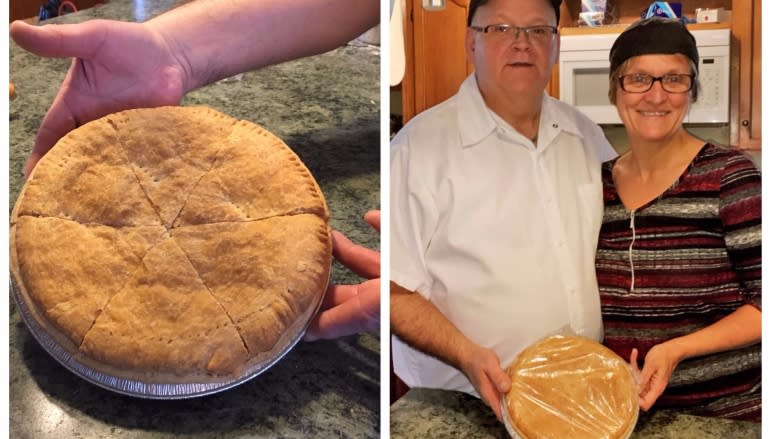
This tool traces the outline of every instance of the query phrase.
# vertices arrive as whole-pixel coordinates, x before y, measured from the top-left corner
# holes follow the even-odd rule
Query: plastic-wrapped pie
[[[320,303],[328,281],[331,262],[331,245],[327,206],[318,185],[301,161],[280,139],[253,123],[237,120],[205,107],[165,107],[124,111],[87,123],[65,136],[37,165],[21,192],[11,217],[11,271],[19,292],[20,306],[35,327],[58,347],[49,352],[65,352],[90,374],[96,372],[143,382],[194,383],[236,379],[261,363],[268,363],[298,340]]]
[[[512,437],[527,439],[588,439],[593,438],[614,439],[627,438],[634,429],[639,409],[636,387],[629,365],[616,354],[599,343],[583,337],[555,335],[542,340],[528,347],[517,356],[508,371],[512,381],[512,387],[503,400],[505,424]]]

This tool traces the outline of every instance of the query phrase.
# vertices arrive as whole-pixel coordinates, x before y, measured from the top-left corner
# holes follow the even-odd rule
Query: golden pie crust
[[[526,439],[582,439],[597,438],[616,439],[628,437],[633,430],[638,414],[639,407],[636,386],[628,364],[616,354],[599,343],[583,337],[555,335],[542,340],[528,347],[517,356],[508,371],[512,381],[511,389],[504,397],[508,429],[518,437]]]
[[[279,139],[253,123],[234,119],[207,107],[164,107],[123,111],[90,122],[69,133],[39,162],[25,185],[11,214],[11,273],[35,320],[62,346],[96,368],[127,377],[199,380],[215,377],[238,377],[306,327],[327,286],[331,260],[331,245],[327,206],[317,183],[298,157]]]

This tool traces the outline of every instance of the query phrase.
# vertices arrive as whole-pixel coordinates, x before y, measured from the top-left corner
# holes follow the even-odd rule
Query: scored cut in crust
[[[287,322],[303,311],[302,307],[310,291],[319,287],[320,279],[327,274],[316,257],[327,249],[330,238],[325,228],[317,230],[318,217],[308,213],[287,217],[273,217],[260,222],[220,223],[201,226],[187,226],[173,230],[173,238],[185,252],[205,283],[233,320],[240,334],[251,351],[255,352],[269,350],[272,346],[271,342],[280,336]],[[289,281],[290,269],[294,270],[295,283]],[[290,235],[299,237],[294,241],[289,240]]]
[[[555,335],[544,339],[528,347],[518,355],[508,370],[512,382],[511,389],[504,397],[510,431],[525,439],[560,439],[573,438],[584,439],[597,438],[618,439],[626,437],[632,431],[637,418],[639,407],[636,385],[628,365],[622,358],[601,344],[583,337]]]
[[[130,278],[146,252],[164,237],[165,229],[160,226],[146,226],[134,228],[115,228],[98,224],[84,225],[65,218],[21,216],[17,220],[11,238],[16,244],[17,254],[19,271],[17,277],[25,280],[26,290],[46,294],[31,294],[30,299],[70,339],[79,344],[94,320],[113,294],[117,293]]]
[[[269,217],[281,214],[310,213],[320,216],[325,215],[322,194],[318,186],[295,184],[300,179],[305,179],[309,172],[297,156],[286,153],[281,140],[262,128],[246,121],[240,121],[234,127],[227,140],[216,156],[214,168],[198,182],[179,215],[176,225],[200,224],[227,221],[244,221],[251,218]],[[267,164],[261,169],[252,169],[257,162]],[[283,174],[297,174],[295,178],[284,177]],[[248,149],[248,145],[262,146]]]
[[[81,350],[93,359],[115,365],[121,364],[131,368],[151,368],[167,372],[181,368],[185,370],[203,370],[218,374],[232,373],[232,366],[246,360],[247,351],[226,313],[204,285],[180,248],[168,238],[150,250],[131,280],[107,304],[83,339]]]
[[[144,193],[134,172],[129,166],[115,128],[105,122],[90,124],[71,132],[57,143],[57,147],[47,154],[45,161],[41,161],[43,171],[38,172],[26,182],[15,206],[12,218],[24,216],[61,218],[83,223],[97,223],[115,227],[145,225],[160,225],[159,217]]]
[[[206,107],[164,107],[123,111],[91,122],[67,134],[37,165],[19,196],[11,217],[11,271],[26,303],[37,320],[58,343],[93,366],[136,379],[175,378],[199,380],[223,376],[237,377],[290,340],[290,331],[302,331],[318,304],[327,285],[331,261],[331,245],[327,206],[317,183],[296,155],[279,139],[251,122],[239,121]]]

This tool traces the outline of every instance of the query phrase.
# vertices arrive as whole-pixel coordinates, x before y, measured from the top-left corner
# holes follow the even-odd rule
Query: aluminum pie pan
[[[504,421],[504,426],[507,432],[512,439],[532,439],[524,435],[517,429],[516,429],[510,417],[507,406],[505,394],[501,398],[501,410]],[[637,423],[639,411],[635,411],[627,428],[620,437],[620,439],[627,439],[632,435]]]
[[[285,330],[272,350],[258,355],[248,369],[236,377],[230,376],[207,381],[195,382],[180,379],[176,380],[159,380],[126,373],[117,373],[112,367],[104,365],[81,354],[77,348],[67,348],[69,340],[54,335],[57,331],[46,329],[50,326],[34,309],[25,293],[19,288],[12,273],[9,282],[11,291],[18,311],[30,332],[46,352],[72,373],[89,382],[104,389],[127,396],[148,399],[167,400],[188,399],[211,395],[233,388],[255,378],[273,366],[291,351],[294,346],[299,342],[321,306],[330,281],[331,268],[328,267],[328,281],[325,288],[316,299],[312,301],[301,316]]]

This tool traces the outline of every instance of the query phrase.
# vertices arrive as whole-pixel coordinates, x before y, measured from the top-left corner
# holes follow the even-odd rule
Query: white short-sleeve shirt
[[[391,183],[390,280],[430,300],[455,326],[475,343],[494,350],[505,368],[525,346],[551,333],[571,332],[599,340],[602,334],[598,289],[595,276],[594,259],[602,212],[601,162],[616,156],[600,128],[571,106],[544,95],[536,146],[486,107],[473,74],[466,79],[455,96],[415,117],[392,140],[390,157]],[[392,337],[394,371],[407,385],[477,393],[462,372]]]

